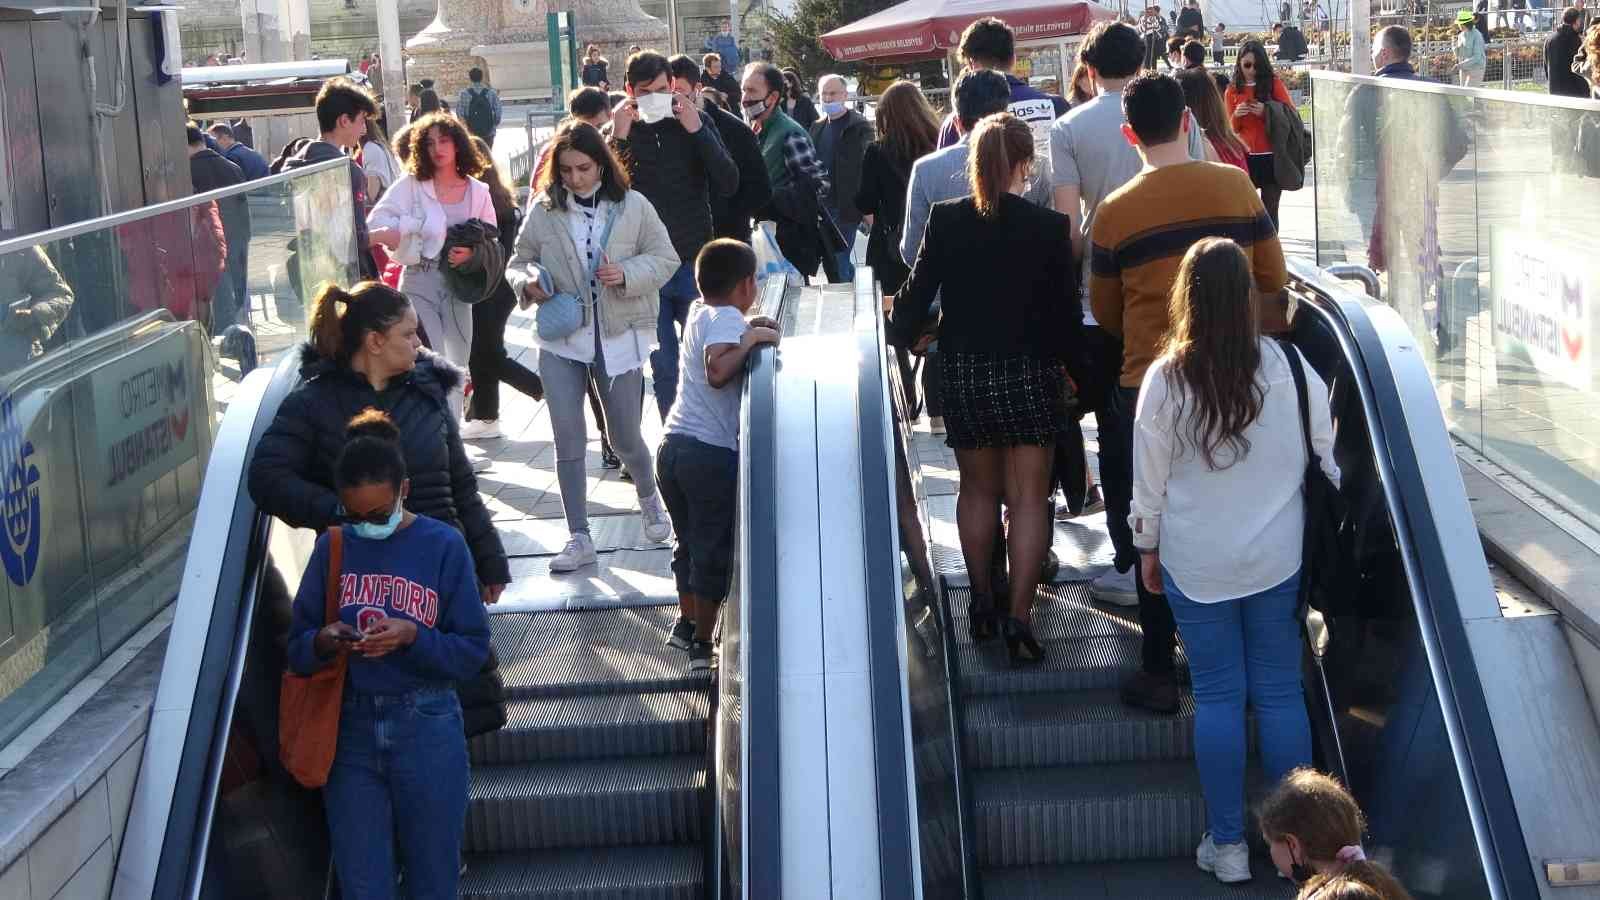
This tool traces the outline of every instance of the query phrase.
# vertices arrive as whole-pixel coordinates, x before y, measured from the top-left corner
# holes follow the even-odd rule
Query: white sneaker
[[[486,456],[478,456],[469,459],[471,469],[475,473],[482,473],[493,467],[493,460]]]
[[[1123,607],[1134,607],[1138,605],[1138,595],[1135,581],[1137,570],[1137,564],[1125,573],[1118,573],[1114,567],[1108,569],[1091,583],[1091,592],[1093,599],[1100,602]]]
[[[497,420],[486,420],[474,419],[462,423],[460,430],[461,438],[465,441],[498,439],[504,437]]]
[[[556,573],[567,573],[596,563],[596,553],[591,536],[585,533],[573,533],[562,551],[550,562],[550,571]]]
[[[942,435],[946,434],[946,430],[943,417],[929,417],[929,425],[930,433],[934,435]]]
[[[1203,871],[1214,874],[1219,881],[1226,884],[1233,884],[1251,880],[1248,845],[1244,842],[1220,845],[1215,844],[1211,835],[1208,831],[1196,851],[1196,866]]]
[[[672,524],[658,493],[647,497],[639,497],[639,503],[645,537],[651,542],[662,543],[671,539],[673,532]]]

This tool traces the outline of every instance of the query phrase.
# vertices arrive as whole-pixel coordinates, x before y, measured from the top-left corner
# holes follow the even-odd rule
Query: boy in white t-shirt
[[[656,457],[659,488],[674,527],[675,541],[672,563],[681,608],[667,644],[689,651],[691,671],[709,669],[712,658],[711,638],[719,606],[727,594],[737,500],[739,417],[746,357],[755,346],[779,341],[776,323],[763,317],[744,318],[756,298],[756,256],[748,245],[731,239],[717,239],[704,246],[695,260],[695,278],[702,297],[691,306],[681,341],[678,394],[663,426],[665,435]]]

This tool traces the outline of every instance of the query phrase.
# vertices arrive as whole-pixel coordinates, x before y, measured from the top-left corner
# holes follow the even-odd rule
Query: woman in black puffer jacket
[[[482,499],[446,398],[462,379],[462,371],[420,347],[416,314],[404,295],[377,282],[363,282],[348,292],[329,284],[317,295],[310,318],[311,340],[301,348],[301,384],[285,398],[272,424],[260,440],[250,467],[248,487],[259,508],[293,526],[322,530],[341,521],[344,513],[334,488],[334,463],[343,445],[347,421],[368,408],[381,409],[398,427],[411,486],[403,504],[409,511],[443,521],[461,531],[470,547],[485,603],[494,603],[510,579],[507,556]],[[477,679],[458,686],[468,735],[496,729],[505,722],[501,687],[492,652],[490,662]]]

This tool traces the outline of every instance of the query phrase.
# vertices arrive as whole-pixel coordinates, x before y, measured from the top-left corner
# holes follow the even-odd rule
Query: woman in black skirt
[[[1078,297],[1078,267],[1073,264],[1067,217],[1022,199],[1035,148],[1027,125],[1005,112],[984,118],[971,133],[968,169],[973,196],[935,204],[908,281],[893,298],[890,339],[903,346],[917,339],[936,295],[942,295],[941,353],[947,444],[955,450],[961,479],[956,516],[971,588],[970,630],[979,641],[1003,632],[1012,664],[1038,662],[1044,655],[1031,630],[1031,605],[1051,536],[1047,511],[1055,440],[1067,421],[1070,394],[1066,363],[1077,360],[1083,313]],[[1002,499],[1012,514],[1008,543],[1010,578],[1008,607],[1002,612],[992,592],[991,563]]]

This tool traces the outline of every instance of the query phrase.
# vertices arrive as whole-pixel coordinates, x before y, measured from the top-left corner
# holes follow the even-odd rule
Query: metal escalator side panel
[[[871,268],[860,267],[855,276],[855,326],[859,356],[857,411],[862,536],[864,540],[867,633],[874,749],[873,770],[877,793],[877,823],[880,896],[886,900],[922,896],[918,837],[911,823],[915,778],[905,750],[914,746],[911,733],[910,689],[906,661],[909,650],[903,604],[895,494],[895,455],[891,441],[892,418],[881,302]],[[893,565],[879,565],[878,560],[893,560]]]
[[[1490,896],[1518,898],[1538,895],[1537,883],[1522,842],[1520,825],[1481,680],[1466,633],[1465,621],[1499,613],[1456,462],[1428,375],[1409,330],[1392,310],[1372,304],[1308,266],[1291,260],[1291,274],[1317,301],[1315,309],[1334,333],[1352,371],[1370,432],[1377,469],[1398,544],[1433,688],[1436,693]]]
[[[214,805],[219,761],[212,759],[220,726],[225,728],[232,709],[226,707],[243,664],[234,655],[252,617],[241,601],[251,579],[250,567],[264,557],[258,512],[245,487],[251,452],[297,379],[290,361],[275,371],[254,371],[242,383],[219,428],[205,474],[159,685],[152,709],[142,761],[111,892],[116,900],[197,896],[209,822],[201,819]]]

